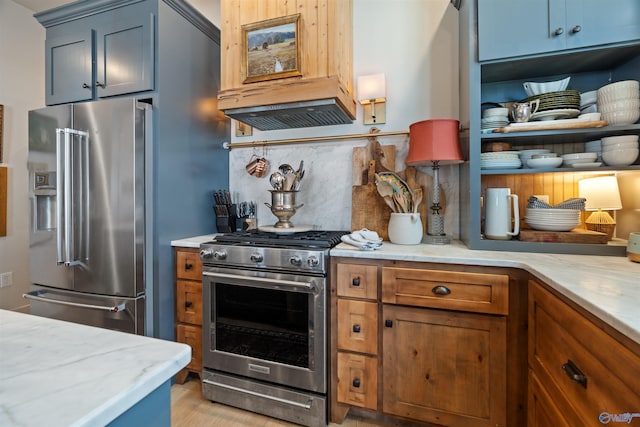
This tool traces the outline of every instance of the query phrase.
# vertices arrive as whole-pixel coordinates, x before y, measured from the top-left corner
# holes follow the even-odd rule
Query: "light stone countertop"
[[[0,309],[0,426],[98,426],[107,424],[115,419],[173,376],[190,361],[191,350],[188,345],[99,328],[61,321]]]
[[[385,241],[381,249],[373,251],[362,251],[342,242],[330,251],[331,256],[359,258],[395,260],[519,268],[527,271],[636,342],[640,344],[640,264],[629,261],[626,257],[552,254],[478,250],[470,250],[462,242],[456,241],[449,245],[397,245]],[[200,243],[213,239],[213,234],[173,241],[171,246],[186,247],[199,247]]]

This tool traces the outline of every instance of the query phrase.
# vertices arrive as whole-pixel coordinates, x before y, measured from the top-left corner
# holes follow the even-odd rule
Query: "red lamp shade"
[[[409,144],[409,151],[405,163],[412,166],[424,166],[431,165],[433,161],[440,161],[440,164],[448,164],[461,163],[463,159],[460,148],[459,141],[459,121],[454,119],[430,119],[411,124],[409,130],[410,139]]]

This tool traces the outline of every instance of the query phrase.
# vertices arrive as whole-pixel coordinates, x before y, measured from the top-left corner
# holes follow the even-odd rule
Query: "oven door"
[[[326,279],[321,277],[210,267],[204,266],[203,274],[203,364],[206,368],[321,393],[326,392]]]

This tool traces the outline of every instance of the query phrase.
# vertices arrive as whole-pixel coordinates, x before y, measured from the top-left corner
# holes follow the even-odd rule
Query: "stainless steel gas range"
[[[308,426],[325,426],[327,422],[327,321],[329,249],[340,242],[340,237],[348,232],[314,230],[300,233],[280,234],[253,230],[219,235],[212,241],[201,245],[200,255],[203,262],[203,395],[207,399]]]

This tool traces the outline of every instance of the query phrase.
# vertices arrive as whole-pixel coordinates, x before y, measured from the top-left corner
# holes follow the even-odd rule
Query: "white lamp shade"
[[[385,74],[375,74],[373,75],[359,76],[357,80],[358,100],[363,104],[368,103],[372,100],[379,102],[384,101],[386,97],[386,89]]]
[[[586,199],[585,206],[586,210],[591,211],[600,209],[605,210],[617,210],[622,209],[620,194],[616,176],[606,176],[600,177],[583,179],[578,182],[579,190],[579,197]]]

